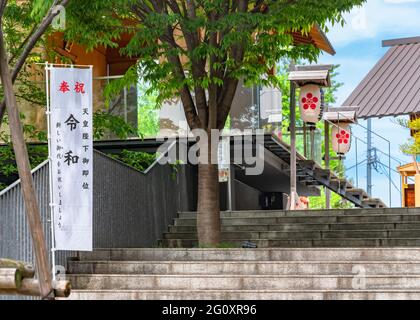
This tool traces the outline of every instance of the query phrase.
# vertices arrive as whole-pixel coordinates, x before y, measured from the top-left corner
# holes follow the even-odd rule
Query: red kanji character
[[[75,87],[75,91],[76,93],[80,93],[84,94],[85,92],[84,88],[85,84],[83,83],[76,82]]]
[[[63,93],[69,92],[70,91],[69,84],[65,81],[63,81],[60,85],[59,91],[61,91]]]

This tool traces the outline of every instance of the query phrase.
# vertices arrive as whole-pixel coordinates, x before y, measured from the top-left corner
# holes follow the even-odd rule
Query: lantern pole
[[[308,157],[307,152],[307,127],[305,121],[303,124],[303,133],[304,149],[304,155],[306,159]]]
[[[330,130],[328,121],[324,121],[324,133],[325,155],[324,153],[325,169],[329,170],[330,165],[330,157],[329,153],[330,149]],[[331,194],[330,190],[326,187],[325,186],[325,191],[326,209],[331,209]]]
[[[295,125],[296,117],[296,86],[292,80],[290,83],[290,154],[290,198],[289,202],[290,210],[296,210],[296,199],[295,198],[297,194],[296,169],[296,123]]]
[[[367,155],[368,159],[367,164],[367,192],[369,196],[372,196],[372,163],[373,165],[371,152],[372,150],[372,136],[371,132],[372,124],[371,119],[367,119]]]
[[[359,138],[355,137],[355,143],[356,141],[355,145],[356,159],[356,185],[359,189],[359,185],[358,168],[358,139]]]
[[[314,161],[315,161],[315,133],[316,127],[315,125],[311,125],[310,128],[310,142],[311,146],[310,153],[310,159]]]

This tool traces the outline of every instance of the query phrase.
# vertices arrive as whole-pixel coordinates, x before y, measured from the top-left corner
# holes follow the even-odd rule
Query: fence
[[[179,166],[177,175],[173,175],[173,168],[169,166],[155,165],[145,174],[121,163],[95,150],[94,157],[94,183],[93,242],[94,248],[143,247],[153,247],[176,216],[178,210],[189,210],[193,200],[189,198],[190,193],[187,189],[187,182],[190,172],[188,166]],[[32,242],[26,218],[20,184],[17,182],[0,193],[0,257],[20,260],[35,264],[35,259],[32,248]],[[48,162],[44,163],[34,170],[33,176],[40,207],[43,227],[51,260],[51,242],[49,217]],[[66,252],[60,251],[56,253],[56,264],[65,266],[67,258],[76,256],[77,252]]]

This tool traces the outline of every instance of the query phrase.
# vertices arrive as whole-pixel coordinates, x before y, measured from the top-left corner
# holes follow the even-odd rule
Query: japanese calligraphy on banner
[[[51,172],[52,176],[52,199],[54,223],[55,250],[69,250],[92,251],[92,206],[93,168],[92,163],[93,159],[92,126],[92,68],[76,68],[50,67],[50,156],[52,160]]]

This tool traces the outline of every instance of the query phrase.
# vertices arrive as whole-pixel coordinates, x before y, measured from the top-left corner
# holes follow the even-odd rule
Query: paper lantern
[[[332,139],[332,147],[335,152],[339,155],[343,155],[349,152],[351,145],[351,131],[350,124],[348,123],[338,123],[333,126],[331,131]]]
[[[321,88],[317,85],[309,84],[301,87],[300,92],[299,104],[301,117],[304,122],[314,124],[319,121],[321,113]]]

